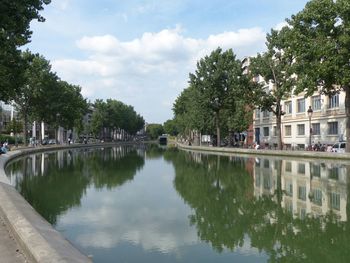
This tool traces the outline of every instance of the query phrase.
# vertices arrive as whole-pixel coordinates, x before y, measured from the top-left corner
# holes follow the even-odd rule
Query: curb
[[[25,155],[39,152],[54,151],[75,148],[86,148],[105,147],[117,145],[125,145],[131,143],[102,143],[100,144],[77,144],[58,146],[27,148],[11,151],[0,156],[0,208],[4,214],[4,218],[19,245],[24,251],[26,256],[34,262],[41,263],[59,262],[62,263],[91,263],[92,261],[89,257],[85,256],[48,223],[44,218],[40,216],[28,202],[11,186],[4,169],[8,162],[18,157]]]
[[[350,153],[332,153],[328,152],[306,151],[296,151],[274,150],[262,150],[235,148],[218,147],[198,146],[190,146],[186,145],[176,142],[177,146],[182,149],[193,151],[198,151],[211,153],[216,154],[220,153],[223,154],[236,154],[254,156],[263,156],[286,157],[301,158],[303,159],[308,158],[320,160],[329,159],[327,160],[350,161]]]

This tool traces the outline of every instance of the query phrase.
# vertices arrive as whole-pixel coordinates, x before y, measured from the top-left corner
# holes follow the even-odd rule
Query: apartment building
[[[305,94],[292,95],[281,103],[283,112],[281,130],[283,149],[306,149],[310,144],[319,143],[326,145],[332,145],[336,142],[346,140],[346,125],[345,102],[345,92],[341,92],[332,96],[315,93],[312,97],[305,98]],[[253,125],[254,133],[254,141],[264,148],[273,148],[277,147],[276,125],[276,116],[271,112],[256,109],[254,113]],[[255,76],[253,81],[263,84],[266,91],[270,91],[275,88],[272,82],[267,82],[260,76]],[[242,60],[242,69],[245,74],[249,73],[250,58],[247,57]]]
[[[310,142],[311,137],[311,144],[318,143],[329,145],[333,144],[338,141],[342,141],[346,139],[345,93],[341,92],[332,96],[317,94],[307,98],[302,94],[295,96],[293,95],[286,100],[282,101],[282,106],[284,113],[282,117],[282,128],[281,126],[282,142],[285,149],[306,149]],[[277,143],[276,130],[276,118],[271,112],[255,109],[254,122],[253,121],[255,141],[259,143],[262,147],[267,147],[271,148],[275,147]],[[310,108],[312,111],[310,115]]]

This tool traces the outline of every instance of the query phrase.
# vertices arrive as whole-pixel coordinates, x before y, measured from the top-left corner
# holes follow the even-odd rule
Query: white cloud
[[[277,30],[281,30],[283,27],[288,26],[288,23],[285,21],[279,23],[272,29]]]
[[[70,4],[71,0],[61,0],[59,1],[53,1],[53,3],[52,3],[54,7],[56,7],[58,9],[63,11],[67,9]]]
[[[211,35],[206,39],[197,39],[184,36],[180,25],[172,29],[165,29],[155,33],[147,32],[138,38],[128,41],[121,41],[116,36],[110,35],[83,37],[76,42],[77,47],[88,54],[85,59],[66,59],[56,60],[52,62],[54,70],[64,79],[70,82],[83,86],[83,93],[91,99],[112,97],[133,105],[149,122],[163,122],[171,117],[171,110],[172,104],[169,100],[177,97],[181,90],[185,88],[189,73],[194,71],[197,60],[206,55],[219,46],[225,49],[232,48],[238,57],[252,55],[264,49],[265,32],[260,28],[241,29],[235,32],[226,32],[215,35]],[[154,104],[149,104],[150,100]]]

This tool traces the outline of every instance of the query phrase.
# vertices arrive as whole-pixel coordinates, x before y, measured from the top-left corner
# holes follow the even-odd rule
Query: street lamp
[[[307,112],[309,119],[309,126],[310,130],[309,139],[309,148],[311,151],[311,139],[312,133],[311,120],[313,112],[312,108],[311,107],[310,105],[309,108],[307,111]]]

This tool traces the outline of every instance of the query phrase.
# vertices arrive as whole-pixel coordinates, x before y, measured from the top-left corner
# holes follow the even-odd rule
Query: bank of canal
[[[64,262],[83,262],[91,260],[79,252],[92,256],[94,262],[230,262],[235,259],[241,262],[263,262],[284,258],[286,251],[295,251],[290,257],[300,261],[304,256],[311,262],[331,262],[330,257],[339,262],[347,262],[350,258],[343,245],[350,243],[347,220],[349,155],[314,152],[293,152],[203,147],[178,145],[191,152],[181,152],[174,148],[167,149],[154,146],[115,146],[103,144],[93,149],[52,148],[47,153],[35,148],[36,153],[29,151],[6,167],[7,175],[3,174],[4,164],[22,152],[12,152],[8,155],[0,157],[0,178],[16,188],[20,195],[10,186],[0,183],[1,207],[22,245],[32,247],[25,250],[30,254],[38,252],[36,262],[47,262],[44,257],[53,255]],[[67,250],[78,254],[84,261],[67,260]],[[44,248],[32,246],[51,238],[51,243]],[[42,216],[36,214],[21,195],[25,197]],[[27,232],[29,238],[25,240],[21,231]],[[34,234],[38,235],[38,242],[32,239]],[[24,228],[19,222],[27,222]],[[71,247],[71,242],[77,249]]]

